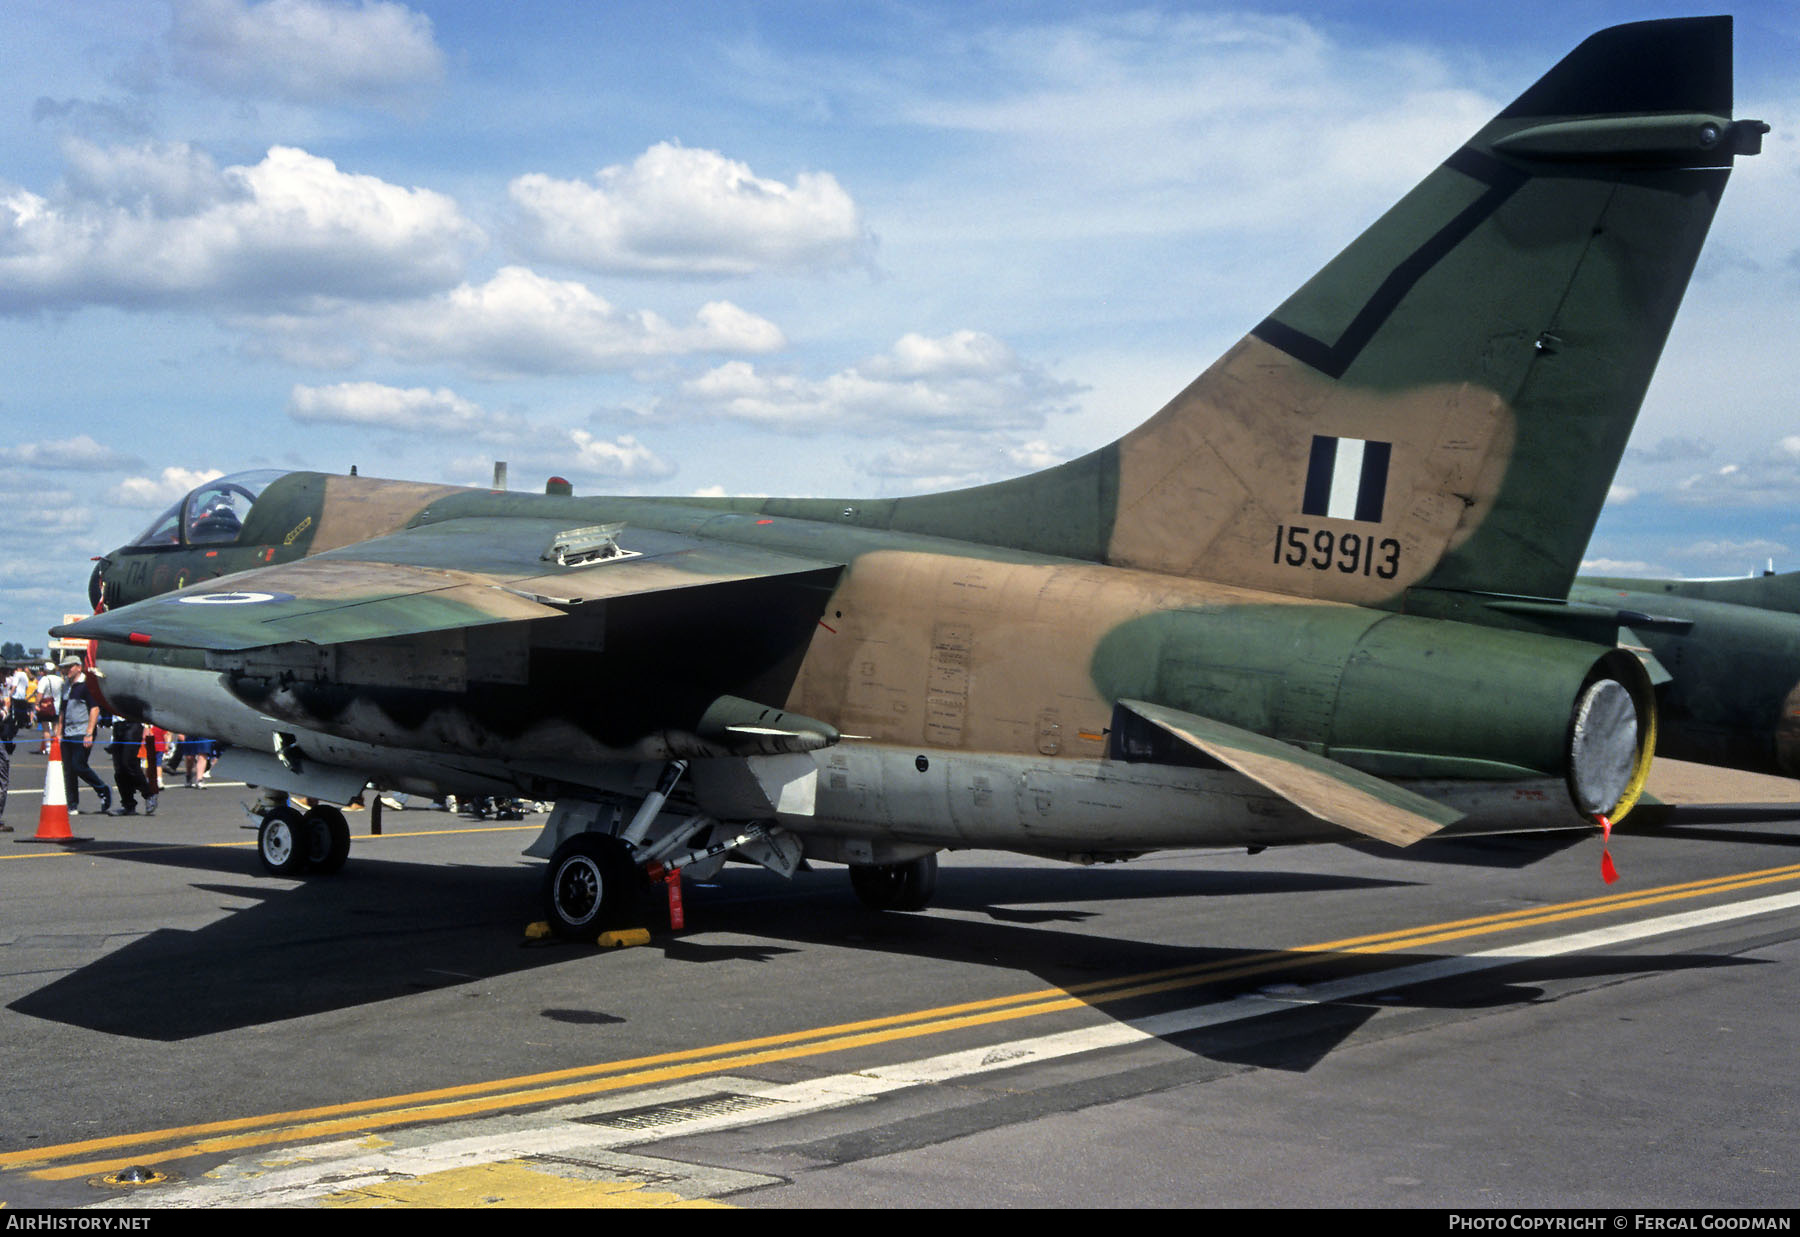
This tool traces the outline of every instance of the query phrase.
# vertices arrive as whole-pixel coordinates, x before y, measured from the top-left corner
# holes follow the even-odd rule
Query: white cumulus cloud
[[[507,450],[509,466],[610,480],[654,479],[672,475],[676,468],[631,434],[608,439],[583,427],[570,427],[513,413],[490,411],[446,388],[400,388],[373,382],[350,382],[321,386],[295,385],[288,401],[289,417],[304,424],[336,424],[410,435],[456,438]],[[472,457],[458,460],[452,467],[461,472],[485,472],[492,461]]]
[[[1776,444],[1776,450],[1762,453],[1744,463],[1728,463],[1708,471],[1687,476],[1665,492],[1666,499],[1685,506],[1767,508],[1786,513],[1800,503],[1800,460],[1784,441]]]
[[[93,513],[85,500],[73,490],[21,484],[29,479],[15,475],[9,484],[0,484],[0,508],[8,512],[4,532],[42,551],[44,536],[85,533],[93,525]],[[54,566],[32,556],[28,551],[0,566],[0,577],[8,581],[8,591],[29,575],[55,570]]]
[[[0,193],[0,313],[97,304],[130,307],[303,304],[316,297],[384,297],[416,295],[450,285],[461,277],[464,248],[481,238],[450,198],[427,189],[396,186],[369,175],[342,172],[332,161],[292,147],[273,147],[258,164],[215,169],[205,154],[179,143],[105,149],[73,143],[67,191],[55,200],[20,189]]]
[[[1744,562],[1748,568],[1754,568],[1770,558],[1781,558],[1789,555],[1789,547],[1782,543],[1767,539],[1734,540],[1730,539],[1709,539],[1695,542],[1670,551],[1685,561],[1704,562]]]
[[[117,506],[134,507],[161,507],[174,502],[202,483],[223,475],[222,471],[217,469],[197,470],[171,466],[165,467],[157,477],[138,476],[128,477],[109,492],[107,500]]]
[[[1077,386],[1052,379],[1039,368],[1024,362],[1004,343],[980,332],[960,331],[939,338],[905,334],[890,351],[822,379],[760,371],[745,361],[730,361],[683,383],[676,398],[662,400],[658,411],[677,417],[695,411],[789,429],[829,429],[868,433],[902,428],[991,430],[1037,428],[1080,390]]]
[[[647,359],[699,353],[758,354],[782,348],[786,340],[777,325],[726,301],[706,302],[686,324],[673,322],[650,310],[620,310],[579,281],[556,280],[517,266],[503,268],[484,284],[464,284],[425,301],[360,306],[351,311],[352,334],[380,353],[411,362],[453,362],[478,372],[499,374],[589,372],[623,368]],[[334,336],[346,324],[330,323]],[[304,335],[308,326],[291,323]]]
[[[307,424],[330,423],[362,426],[411,433],[446,433],[465,434],[485,430],[494,419],[476,404],[459,396],[447,388],[401,388],[365,381],[318,386],[296,385],[291,393],[287,411],[294,420]]]
[[[140,463],[134,457],[103,445],[89,435],[82,434],[65,439],[0,447],[0,462],[28,468],[85,471],[99,471],[132,467]]]
[[[445,61],[428,17],[401,4],[382,1],[350,4],[319,0],[177,0],[168,37],[175,72],[233,97],[277,99],[305,103],[352,103],[390,106],[441,80]]]
[[[598,271],[736,277],[764,271],[818,270],[866,263],[873,243],[853,200],[829,172],[801,172],[791,185],[756,176],[747,165],[712,151],[659,142],[630,164],[603,167],[592,182],[561,180],[535,173],[516,178],[508,188],[521,219],[520,247],[534,258]]]
[[[632,435],[622,435],[614,439],[604,439],[578,427],[567,432],[571,450],[566,467],[572,471],[612,478],[648,478],[669,476],[675,471],[673,466],[658,456]]]
[[[1072,453],[1042,440],[1019,441],[1015,435],[988,432],[972,434],[940,431],[924,443],[886,450],[860,463],[864,472],[907,492],[926,492],[962,488],[1042,470],[1070,458]]]
[[[1654,574],[1651,564],[1643,560],[1625,560],[1604,557],[1582,560],[1579,571],[1585,575],[1605,576],[1640,577]]]

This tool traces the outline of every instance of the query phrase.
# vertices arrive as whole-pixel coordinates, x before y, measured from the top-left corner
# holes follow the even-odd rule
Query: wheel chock
[[[649,944],[651,940],[650,931],[641,928],[606,931],[599,935],[596,942],[599,948],[611,949]],[[528,925],[525,931],[526,940],[535,942],[553,940],[556,935],[550,924],[544,920]]]
[[[613,930],[601,933],[597,939],[598,947],[606,949],[629,947],[649,944],[651,939],[649,931],[643,928],[631,928],[633,929]]]

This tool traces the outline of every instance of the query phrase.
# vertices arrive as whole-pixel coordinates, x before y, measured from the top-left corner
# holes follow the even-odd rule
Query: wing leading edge
[[[844,564],[647,529],[608,530],[606,555],[558,565],[571,531],[564,521],[468,518],[421,526],[285,564],[219,577],[54,629],[54,635],[166,647],[229,651],[289,643],[336,644],[507,622],[558,617],[585,602],[758,579],[838,571]]]

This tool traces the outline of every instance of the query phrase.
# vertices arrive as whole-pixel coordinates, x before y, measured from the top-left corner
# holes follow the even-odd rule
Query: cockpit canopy
[[[222,545],[235,541],[255,502],[265,488],[276,480],[288,474],[287,470],[268,469],[241,472],[216,478],[202,484],[157,517],[146,530],[130,543],[131,547]]]

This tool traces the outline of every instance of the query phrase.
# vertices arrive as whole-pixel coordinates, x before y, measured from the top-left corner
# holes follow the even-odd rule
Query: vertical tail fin
[[[1030,478],[894,503],[890,526],[998,542],[1280,592],[1371,604],[1416,585],[1554,597],[1566,596],[1736,155],[1756,152],[1766,125],[1731,119],[1731,24],[1729,17],[1635,23],[1594,34],[1488,124],[1152,419],[1105,449]]]

